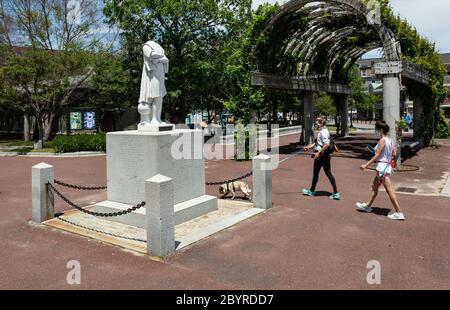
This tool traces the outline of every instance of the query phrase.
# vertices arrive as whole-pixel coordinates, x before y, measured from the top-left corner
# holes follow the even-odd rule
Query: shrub
[[[51,145],[57,153],[67,153],[89,151],[106,151],[106,134],[102,133],[92,135],[76,135],[70,136],[60,135],[56,137],[51,141]]]
[[[450,125],[447,121],[442,110],[442,108],[436,122],[436,137],[445,139],[450,138]]]

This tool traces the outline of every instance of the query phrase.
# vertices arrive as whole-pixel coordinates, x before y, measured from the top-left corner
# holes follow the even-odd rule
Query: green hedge
[[[51,147],[58,153],[67,153],[89,151],[95,151],[106,152],[106,134],[102,133],[92,135],[74,135],[72,136],[60,135],[54,138],[50,143],[49,147]]]

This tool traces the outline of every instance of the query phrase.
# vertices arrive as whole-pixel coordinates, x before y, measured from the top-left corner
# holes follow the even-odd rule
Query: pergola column
[[[341,132],[344,137],[349,135],[348,121],[349,113],[349,96],[345,96],[344,99],[342,111],[341,116]]]
[[[314,93],[312,92],[306,91],[304,95],[304,112],[305,142],[308,145],[313,143],[314,141],[314,109],[313,105],[314,99]]]
[[[398,77],[391,75],[385,75],[383,79],[383,117],[386,122],[390,128],[390,135],[394,142],[396,146],[397,150],[397,167],[400,167],[401,163],[401,158],[400,154],[401,146],[401,139],[398,139],[397,134],[396,126],[396,122],[400,120],[400,85]]]

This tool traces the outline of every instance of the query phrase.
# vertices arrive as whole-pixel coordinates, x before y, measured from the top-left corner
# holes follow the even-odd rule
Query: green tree
[[[443,83],[446,72],[435,46],[435,44],[420,36],[416,29],[405,20],[394,14],[388,0],[382,0],[382,16],[385,23],[395,34],[401,46],[402,54],[403,58],[411,61],[418,65],[421,69],[426,70],[429,74],[429,86],[421,85],[413,81],[404,81],[408,94],[412,98],[419,96],[427,103],[424,110],[424,114],[419,116],[414,116],[422,119],[422,128],[415,128],[415,132],[427,139],[429,143],[435,137],[449,137],[450,130],[450,126],[443,116],[441,104],[446,95],[446,90]]]
[[[49,140],[51,133],[52,127],[56,119],[56,113],[62,107],[67,105],[75,91],[91,77],[92,71],[89,66],[92,55],[78,50],[70,50],[55,52],[51,52],[41,49],[32,49],[19,56],[12,53],[6,54],[5,64],[0,67],[0,80],[2,80],[2,90],[3,98],[7,97],[10,102],[17,102],[15,107],[36,117],[39,133],[39,139],[45,141]]]
[[[216,109],[221,106],[227,97],[229,84],[222,75],[226,66],[227,59],[232,56],[240,34],[251,13],[251,0],[226,0],[222,1],[208,0],[178,0],[170,1],[148,0],[105,0],[105,14],[111,24],[118,25],[122,31],[122,36],[127,54],[126,66],[131,70],[132,76],[130,87],[136,95],[133,100],[138,101],[140,74],[142,68],[142,45],[149,40],[154,40],[163,46],[171,63],[171,67],[166,85],[168,93],[164,107],[171,116],[173,123],[184,122],[187,113],[196,108]]]
[[[350,95],[349,102],[349,108],[351,112],[351,115],[353,115],[353,111],[364,112],[373,112],[376,104],[380,99],[380,97],[369,93],[367,88],[365,88],[362,78],[357,74],[356,68],[350,71],[349,76],[350,86],[352,90],[352,94]],[[352,123],[354,118],[351,118]],[[353,123],[351,125],[353,128]]]
[[[325,96],[320,96],[315,100],[314,105],[314,109],[316,117],[323,116],[327,117],[336,115],[336,108],[332,97],[327,95],[323,95]]]
[[[124,66],[124,59],[125,57],[123,53],[112,54],[104,51],[96,53],[93,63],[93,73],[91,78],[88,82],[89,88],[94,91],[89,97],[90,105],[96,109],[100,114],[100,118],[106,112],[112,112],[116,120],[119,120],[125,111],[130,108],[136,106],[136,102],[132,100],[133,96],[132,89],[129,88],[131,76],[129,69]]]
[[[267,18],[276,11],[277,5],[264,4],[260,6],[252,15],[251,22],[244,31],[241,40],[240,48],[236,49],[226,71],[228,78],[234,86],[235,91],[231,93],[225,107],[243,124],[248,124],[252,118],[256,113],[273,112],[269,107],[268,101],[271,101],[272,108],[277,106],[274,94],[262,89],[257,89],[251,86],[251,72],[259,70],[259,63],[265,63],[264,59],[260,61],[261,55],[259,48],[259,44],[265,41],[266,37],[259,34],[262,26]],[[274,63],[272,59],[269,65]],[[277,117],[275,112],[274,118]]]
[[[48,140],[56,120],[56,116],[64,106],[68,105],[76,92],[86,86],[93,72],[92,67],[93,52],[105,47],[98,42],[109,38],[107,47],[112,48],[114,40],[109,37],[112,33],[104,30],[99,31],[102,26],[102,16],[99,7],[99,0],[76,1],[74,8],[72,1],[46,0],[16,0],[12,1],[0,0],[0,43],[3,47],[0,57],[4,59],[4,65],[0,70],[0,78],[4,84],[0,88],[0,101],[13,103],[20,102],[14,107],[30,115],[36,117],[40,140]],[[16,53],[16,47],[26,51],[20,55]]]

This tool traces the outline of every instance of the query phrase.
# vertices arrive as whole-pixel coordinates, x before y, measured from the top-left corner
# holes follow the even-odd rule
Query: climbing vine
[[[423,128],[419,128],[418,132],[429,141],[435,137],[450,137],[450,127],[444,118],[440,104],[446,96],[446,90],[443,85],[445,70],[437,52],[434,44],[421,37],[415,28],[405,20],[395,15],[388,0],[379,0],[381,7],[381,18],[384,25],[392,31],[400,44],[403,60],[410,60],[420,68],[429,72],[429,86],[408,80],[403,81],[411,98],[421,97],[424,104],[424,115],[416,117],[423,117]],[[303,59],[298,59],[286,47],[289,42],[299,34],[308,30],[309,17],[299,11],[293,11],[285,16],[275,26],[268,30],[262,32],[265,22],[279,8],[276,6],[265,6],[255,13],[253,23],[243,53],[245,55],[247,72],[253,70],[280,75],[289,76],[300,74],[299,64]],[[354,26],[356,30],[344,40],[339,43],[343,45],[342,51],[350,51],[355,47],[367,47],[377,43],[381,45],[379,37],[375,30],[367,25],[365,18],[357,14],[353,15],[333,16],[325,11],[320,18],[325,19],[330,18],[332,22],[328,24],[328,30],[332,32],[347,26]],[[323,43],[315,49],[314,63],[309,64],[309,74],[317,76],[317,80],[327,80],[335,83],[348,84],[352,81],[352,66],[348,66],[349,60],[354,60],[344,52],[340,54],[338,58],[333,60],[333,68],[328,67],[330,60],[328,51],[331,45]],[[367,3],[369,0],[360,0]]]

